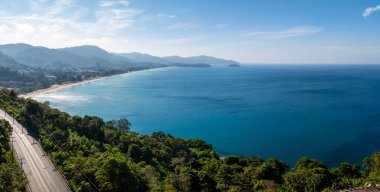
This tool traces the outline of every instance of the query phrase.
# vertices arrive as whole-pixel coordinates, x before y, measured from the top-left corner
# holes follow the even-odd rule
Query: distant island
[[[240,65],[238,64],[229,64],[228,67],[240,67]]]

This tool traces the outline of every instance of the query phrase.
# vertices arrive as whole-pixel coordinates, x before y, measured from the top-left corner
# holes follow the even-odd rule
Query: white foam
[[[100,97],[105,100],[111,101],[115,100],[111,97],[107,96],[102,96],[104,97]]]
[[[65,92],[61,92],[57,93],[50,93],[39,95],[32,98],[38,101],[43,102],[47,101],[60,105],[62,104],[72,106],[83,105],[81,104],[89,103],[92,101],[92,97],[91,96],[83,95],[75,95],[71,93]]]

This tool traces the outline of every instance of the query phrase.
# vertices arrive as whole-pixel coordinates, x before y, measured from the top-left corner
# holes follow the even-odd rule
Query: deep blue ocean
[[[127,117],[132,123],[132,130],[144,134],[149,134],[160,130],[178,137],[203,139],[212,144],[221,155],[234,154],[249,156],[253,155],[265,158],[276,157],[292,165],[302,156],[317,158],[330,166],[334,166],[341,162],[361,163],[363,158],[380,149],[380,65],[244,65],[239,68],[216,67],[208,68],[164,68],[110,77],[90,83],[63,89],[35,97],[39,100],[49,100],[52,106],[74,115],[95,115],[109,120]]]

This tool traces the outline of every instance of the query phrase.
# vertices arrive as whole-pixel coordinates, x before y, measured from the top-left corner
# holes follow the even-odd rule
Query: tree
[[[0,122],[0,163],[5,162],[5,160],[4,153],[9,150],[9,142],[10,138],[9,137],[12,130],[12,128],[7,121],[1,119]]]
[[[330,171],[333,177],[334,181],[331,188],[334,190],[344,189],[351,188],[355,187],[359,180],[356,180],[361,177],[360,168],[358,165],[352,165],[348,163],[341,163],[339,167],[335,168],[331,168]]]
[[[80,127],[78,131],[79,133],[84,135],[89,138],[92,139],[102,142],[103,142],[105,137],[103,127],[104,129],[105,124],[103,120],[101,118],[92,116],[85,116],[82,120]]]
[[[17,96],[16,92],[12,89],[10,92],[10,96],[14,101],[17,97]]]
[[[27,183],[26,179],[20,168],[15,164],[7,163],[2,163],[4,164],[0,164],[0,191],[3,192],[7,192],[24,191]]]
[[[129,131],[132,125],[131,124],[128,119],[124,118],[122,118],[118,120],[113,120],[113,124],[115,128],[122,131],[127,132]]]
[[[154,132],[151,137],[159,141],[160,142],[164,142],[167,136],[166,134],[161,131],[157,131],[159,132]]]
[[[262,165],[261,165],[263,172],[262,178],[259,179],[270,180],[272,180],[277,182],[280,183],[282,182],[282,175],[286,172],[289,167],[287,164],[274,158],[270,158]]]
[[[142,155],[141,159],[146,162],[146,163],[151,164],[153,163],[153,159],[154,155],[152,151],[149,147],[145,146],[142,149]]]
[[[356,178],[360,177],[360,167],[357,165],[356,164],[352,165],[348,163],[341,163],[339,167],[337,168],[339,175],[339,177],[344,178]]]
[[[102,162],[102,165],[95,174],[95,179],[99,186],[101,191],[114,192],[112,191],[119,192],[126,192],[124,191],[133,192],[144,191],[144,185],[142,185],[136,177],[137,175],[133,173],[130,167],[125,159],[114,157],[110,157]]]
[[[10,133],[12,132],[12,128],[8,122],[4,120],[0,119],[0,191],[3,192],[24,191],[26,184],[26,179],[21,169],[15,162],[14,158],[10,149],[9,140],[10,142]]]
[[[364,161],[364,163],[363,167],[366,175],[368,175],[368,178],[370,182],[376,183],[380,182],[380,152],[375,152],[370,158],[366,158]]]
[[[324,164],[317,160],[306,158],[308,157],[304,157],[297,161],[296,169],[283,175],[284,182],[284,186],[287,190],[292,191],[303,192],[301,191],[308,192],[312,192],[321,191],[331,186],[331,177],[330,173]]]
[[[142,153],[142,151],[139,146],[135,144],[131,144],[128,149],[128,153],[127,153],[129,157],[130,157],[134,160],[133,161],[137,162],[141,159]]]

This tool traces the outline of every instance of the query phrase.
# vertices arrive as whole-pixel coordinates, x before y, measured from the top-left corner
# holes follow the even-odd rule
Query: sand
[[[53,85],[48,88],[44,89],[37,90],[32,92],[19,95],[19,97],[26,98],[32,98],[37,96],[40,95],[55,91],[65,88],[66,88],[78,85],[89,83],[107,78],[108,77],[116,76],[120,75],[124,75],[133,73],[146,71],[158,69],[162,69],[160,68],[150,68],[152,69],[148,69],[133,71],[131,71],[124,73],[113,75],[101,77],[95,77],[88,79],[83,80],[83,81],[68,83],[58,85],[58,84]]]
[[[19,96],[23,98],[31,98],[39,95],[44,94],[62,89],[82,84],[89,83],[106,78],[104,77],[93,77],[95,78],[87,79],[82,81],[70,83],[61,84],[61,85],[56,84],[49,87],[49,88],[37,90],[32,92],[20,95]]]

